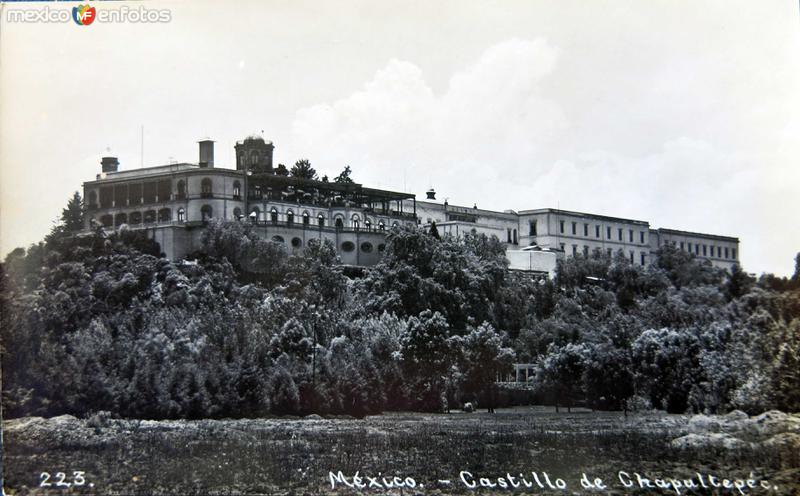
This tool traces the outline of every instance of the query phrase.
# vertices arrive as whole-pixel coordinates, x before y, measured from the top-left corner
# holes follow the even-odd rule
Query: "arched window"
[[[213,215],[213,211],[211,206],[207,205],[203,205],[201,208],[201,217],[203,222],[207,221],[211,219]]]
[[[142,220],[142,216],[141,212],[133,212],[132,214],[131,212],[129,219],[129,223],[132,225],[136,225],[141,224]]]
[[[343,224],[343,220],[342,218],[337,216],[335,219],[335,225],[336,229],[341,229],[344,227]]]
[[[177,182],[177,191],[176,198],[179,200],[183,200],[186,196],[186,192],[185,183],[182,179]]]
[[[302,222],[304,226],[308,226],[310,222],[310,217],[308,212],[307,211],[303,213],[302,218],[303,218]]]
[[[260,185],[255,185],[254,188],[254,193],[253,195],[255,199],[261,199],[263,196],[262,190]]]
[[[298,248],[302,246],[302,241],[300,238],[296,237],[294,237],[291,241],[291,243],[294,248]]]
[[[105,227],[113,227],[113,222],[114,220],[112,215],[108,214],[107,215],[103,215],[100,220],[104,228]]]
[[[399,228],[399,223],[395,221],[395,222],[392,223],[392,228],[394,229]]]
[[[115,217],[115,225],[118,226],[122,225],[127,223],[127,214],[125,213],[117,213]]]
[[[318,223],[319,227],[324,227],[325,223],[325,219],[324,215],[320,213],[318,216]]]
[[[513,229],[513,244],[518,244],[517,229]]]
[[[239,220],[241,219],[242,215],[242,213],[241,208],[237,207],[234,209],[233,215],[234,213],[234,219]]]
[[[353,229],[357,231],[360,227],[360,219],[357,215],[353,215],[351,218],[351,224]]]
[[[256,165],[258,164],[258,158],[259,160],[258,152],[254,150],[254,151],[251,152],[251,165],[255,166]]]
[[[287,225],[290,225],[290,227],[293,223],[293,219],[294,215],[292,211],[293,210],[288,210],[286,214],[286,219]]]
[[[371,222],[369,219],[365,219],[365,228],[368,232],[369,231],[371,230]]]
[[[273,224],[277,224],[278,222],[278,213],[277,209],[273,207],[270,212],[270,217],[271,221]]]
[[[233,198],[237,200],[241,198],[241,185],[239,181],[238,180],[233,182]]]
[[[158,211],[158,221],[161,222],[167,222],[171,221],[171,210],[168,208],[163,208]]]
[[[149,210],[145,212],[144,217],[144,222],[147,223],[154,223],[156,220],[156,211],[152,210]]]
[[[254,206],[251,211],[249,215],[251,222],[256,223],[259,219],[260,221],[260,209],[256,206]]]
[[[385,224],[383,220],[380,220],[378,226],[379,231],[384,232],[385,230]]]
[[[90,191],[88,195],[88,207],[91,208],[97,208],[97,195],[96,191]]]
[[[201,182],[201,197],[211,197],[213,193],[212,182],[210,178],[204,178]]]
[[[178,222],[185,222],[185,209],[180,207],[177,213],[177,218]]]

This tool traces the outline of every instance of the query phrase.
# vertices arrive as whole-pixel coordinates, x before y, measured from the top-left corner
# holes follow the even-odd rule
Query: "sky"
[[[168,11],[169,22],[20,23],[7,20],[8,9],[70,9],[75,3],[4,3],[0,28],[0,255],[43,238],[73,193],[98,173],[102,154],[118,155],[122,169],[198,160],[197,141],[207,135],[216,141],[216,166],[234,168],[233,143],[249,135],[261,134],[275,143],[275,161],[289,165],[306,157],[320,173],[335,176],[348,164],[356,181],[370,186],[416,193],[420,200],[431,186],[449,203],[497,210],[558,208],[648,221],[653,226],[739,237],[740,259],[746,271],[791,276],[800,246],[800,17],[796,0],[546,1],[272,1],[226,2],[196,1],[92,2],[98,11],[128,8]]]

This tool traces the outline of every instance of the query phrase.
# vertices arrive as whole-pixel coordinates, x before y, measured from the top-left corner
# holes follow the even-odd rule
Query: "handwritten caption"
[[[475,490],[483,489],[516,491],[527,490],[571,491],[579,488],[590,491],[602,491],[614,488],[649,490],[673,493],[679,496],[688,492],[703,489],[711,489],[721,493],[727,492],[744,496],[758,492],[769,491],[777,491],[778,487],[766,480],[760,480],[751,473],[745,478],[727,478],[714,474],[697,472],[691,477],[654,476],[635,472],[618,471],[614,479],[606,480],[602,478],[582,473],[579,479],[571,481],[542,472],[494,475],[489,477],[480,476],[468,471],[461,471],[455,479],[439,479],[428,485],[439,488],[459,485],[465,488]],[[375,477],[357,472],[351,475],[330,471],[328,477],[332,489],[343,487],[359,490],[416,489],[423,489],[426,485],[409,476],[386,476],[379,472]]]

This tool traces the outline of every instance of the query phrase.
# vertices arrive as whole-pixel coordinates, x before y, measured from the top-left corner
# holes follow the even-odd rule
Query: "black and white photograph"
[[[800,8],[798,0],[241,0],[0,0],[0,380],[2,421],[0,471],[3,495],[653,495],[798,496],[800,491]]]

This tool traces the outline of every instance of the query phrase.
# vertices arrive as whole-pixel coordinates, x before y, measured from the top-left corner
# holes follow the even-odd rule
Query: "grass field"
[[[158,421],[76,419],[72,417],[14,419],[4,422],[4,462],[6,494],[313,494],[326,493],[401,494],[450,494],[454,493],[509,494],[515,491],[500,487],[498,478],[511,474],[519,485],[521,473],[534,487],[519,486],[516,493],[543,494],[800,494],[800,417],[733,419],[729,417],[696,417],[660,414],[636,414],[627,418],[617,412],[554,412],[551,408],[529,407],[501,410],[496,414],[476,413],[429,414],[393,413],[361,419],[308,417],[241,420]],[[708,475],[741,481],[751,478],[756,487],[689,490],[675,487],[643,489],[633,473],[638,473],[654,484],[656,478],[698,481],[698,471],[709,486]],[[358,471],[366,488],[349,488],[341,478],[333,490],[330,475],[341,471],[349,484]],[[582,488],[581,474],[602,479],[606,490]],[[412,477],[415,487],[386,489],[384,478],[391,484],[396,476],[400,482]],[[567,489],[551,488],[545,481],[544,472],[552,485],[561,478]],[[625,488],[618,472],[627,473],[634,487]],[[480,488],[480,477],[487,478],[496,488]],[[382,487],[368,487],[368,475]],[[535,484],[534,471],[545,488]],[[473,491],[466,483],[479,485]]]

